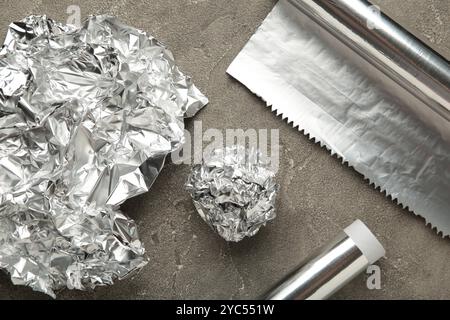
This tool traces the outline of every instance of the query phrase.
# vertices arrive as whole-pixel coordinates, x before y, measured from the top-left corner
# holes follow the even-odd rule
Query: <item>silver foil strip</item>
[[[276,285],[263,297],[268,300],[323,300],[330,297],[354,278],[365,270],[369,266],[385,255],[384,249],[372,233],[360,220],[357,220],[342,231],[334,239],[330,241],[301,263],[289,274]]]
[[[45,16],[30,16],[10,25],[0,55],[0,267],[10,274],[13,283],[27,286],[55,297],[55,290],[67,287],[73,289],[85,289],[112,283],[114,279],[124,277],[146,264],[145,251],[140,241],[134,221],[119,211],[119,205],[129,198],[148,191],[163,166],[166,155],[182,146],[184,139],[184,127],[183,118],[192,116],[207,103],[207,99],[177,67],[172,54],[164,45],[144,32],[124,24],[111,16],[90,16],[79,29],[53,21]]]
[[[403,52],[403,46],[395,45],[395,41],[403,39],[407,43],[416,45],[416,49],[425,47],[409,34],[404,39],[404,31],[398,33],[399,27],[380,15],[374,22],[370,3],[360,0],[351,1],[343,0],[329,1],[280,0],[257,31],[229,67],[227,72],[245,85],[264,100],[277,114],[353,167],[372,183],[404,207],[421,216],[445,236],[450,235],[450,127],[446,118],[448,106],[448,62],[434,54],[429,48],[423,52],[425,57],[414,57],[420,66],[410,67],[415,49],[409,52]],[[378,44],[384,38],[390,50]],[[370,22],[375,23],[375,30],[364,25]],[[408,74],[417,75],[417,80],[411,79]],[[442,67],[431,68],[429,64],[433,63]],[[368,18],[365,22],[362,15]]]

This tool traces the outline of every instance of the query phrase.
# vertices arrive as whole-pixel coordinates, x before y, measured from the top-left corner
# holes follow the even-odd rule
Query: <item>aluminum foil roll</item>
[[[385,255],[385,250],[379,241],[363,222],[358,219],[341,232],[332,240],[328,242],[295,268],[283,279],[265,295],[264,299],[273,300],[320,300],[327,299],[361,273],[369,266]]]
[[[85,289],[112,283],[114,279],[123,277],[145,265],[144,248],[139,239],[134,221],[118,210],[119,205],[129,198],[147,191],[160,172],[167,154],[179,148],[184,142],[184,117],[192,116],[207,103],[207,99],[177,67],[170,51],[158,41],[144,32],[128,26],[109,16],[90,16],[79,29],[58,23],[44,16],[30,16],[21,21],[11,24],[0,53],[0,267],[9,273],[14,284],[26,285],[55,297],[55,290],[65,288]]]
[[[275,199],[279,187],[274,180],[275,173],[257,150],[247,149],[242,146],[235,145],[221,149],[215,149],[204,157],[203,163],[194,166],[186,184],[186,188],[193,200],[195,206],[202,219],[225,240],[237,242],[244,238],[253,236],[269,221],[275,218]]]
[[[273,112],[363,175],[368,181],[404,208],[424,218],[425,222],[444,236],[450,236],[450,63],[444,59],[365,0],[280,0],[226,71],[263,99]]]

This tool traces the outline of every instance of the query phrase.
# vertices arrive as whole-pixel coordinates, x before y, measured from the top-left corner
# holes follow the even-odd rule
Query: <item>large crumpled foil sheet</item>
[[[235,145],[220,149],[215,149],[205,156],[202,163],[194,166],[186,184],[187,189],[199,214],[205,222],[223,238],[228,241],[238,242],[246,237],[250,237],[256,234],[262,226],[276,217],[275,206],[276,197],[279,187],[274,178],[275,173],[259,151],[254,149],[249,149],[239,145]]]
[[[159,42],[144,32],[121,23],[115,18],[107,16],[91,16],[80,29],[52,21],[44,16],[28,16],[23,21],[10,24],[0,55],[0,267],[9,273],[13,283],[27,286],[55,297],[55,290],[63,288],[87,289],[112,283],[114,279],[126,276],[146,264],[145,251],[139,239],[135,222],[118,210],[119,205],[127,199],[147,191],[162,168],[166,155],[180,147],[184,141],[184,117],[192,116],[208,102],[187,76],[179,71],[170,52]]]
[[[264,100],[278,115],[352,166],[373,184],[404,207],[421,216],[444,236],[450,235],[450,137],[442,135],[412,111],[412,104],[424,112],[429,108],[393,81],[389,80],[378,70],[326,32],[288,1],[280,0],[226,71]]]

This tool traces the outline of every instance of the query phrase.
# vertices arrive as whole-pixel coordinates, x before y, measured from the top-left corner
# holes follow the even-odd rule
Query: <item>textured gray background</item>
[[[450,299],[450,239],[443,239],[424,224],[424,220],[407,213],[373,188],[358,174],[273,115],[265,105],[241,85],[225,74],[227,67],[277,1],[271,0],[173,0],[100,1],[2,0],[0,14],[0,27],[4,34],[9,23],[31,13],[44,14],[61,21],[67,21],[66,7],[72,4],[80,4],[82,16],[105,13],[117,15],[125,22],[149,32],[170,46],[182,70],[193,76],[196,83],[212,102],[195,119],[203,120],[203,128],[280,128],[281,166],[279,173],[281,191],[278,200],[278,217],[254,237],[235,244],[228,244],[212,232],[194,211],[193,205],[182,187],[189,171],[187,166],[167,165],[149,193],[128,201],[122,209],[137,221],[142,239],[147,247],[150,263],[134,278],[121,281],[111,287],[99,288],[93,292],[62,291],[59,299],[102,299],[109,298],[132,299],[188,298],[255,298],[281,277],[301,259],[355,219],[360,218],[375,232],[387,250],[387,257],[379,262],[382,272],[382,289],[369,291],[366,287],[367,275],[361,275],[336,295],[337,299],[379,299],[422,298]],[[384,11],[448,58],[450,54],[450,0],[375,0]],[[48,298],[28,288],[13,286],[6,275],[0,272],[0,299]]]

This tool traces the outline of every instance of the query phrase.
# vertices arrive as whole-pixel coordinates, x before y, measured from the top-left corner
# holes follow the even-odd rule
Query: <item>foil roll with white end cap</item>
[[[341,232],[338,236],[318,250],[315,254],[305,260],[265,295],[264,299],[271,300],[320,300],[327,299],[365,270],[370,265],[374,263],[386,254],[382,245],[364,223],[358,219]]]
[[[29,286],[33,289],[55,297],[55,291],[67,287],[71,289],[91,289],[101,285],[106,285],[133,273],[147,263],[144,247],[139,238],[135,222],[119,210],[119,205],[130,198],[148,191],[162,168],[166,156],[184,144],[184,118],[192,116],[209,101],[195,86],[190,78],[179,71],[172,54],[164,45],[145,32],[126,25],[109,15],[90,16],[79,29],[53,21],[45,16],[32,16],[11,24],[0,53],[0,268],[9,273],[14,284]]]
[[[204,221],[223,238],[228,241],[238,242],[244,238],[253,236],[269,221],[275,219],[275,201],[277,192],[279,188],[274,180],[275,174],[266,160],[258,150],[248,149],[238,144],[221,149],[215,149],[204,156],[203,163],[194,166],[186,184],[186,189],[190,194],[196,209]]]

